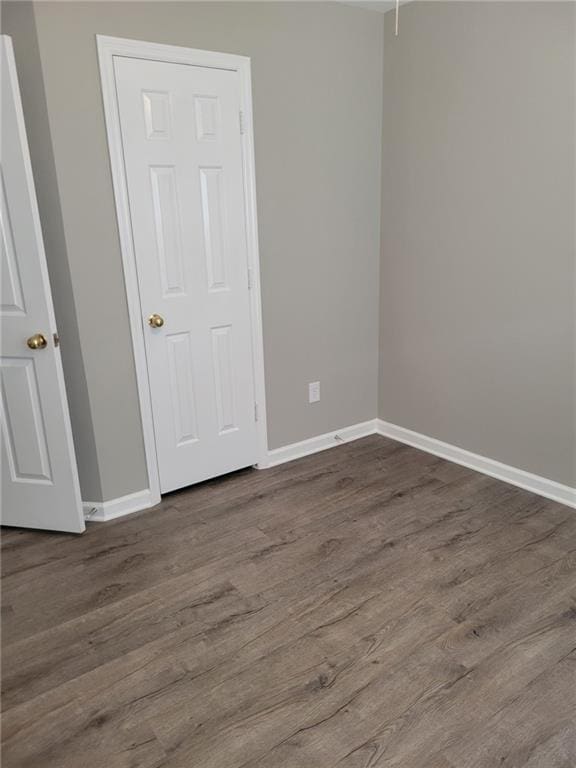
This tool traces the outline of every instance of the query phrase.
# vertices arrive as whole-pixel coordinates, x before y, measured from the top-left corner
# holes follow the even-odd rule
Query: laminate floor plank
[[[6,529],[2,538],[3,604],[3,765],[7,768],[481,768],[574,768],[576,764],[576,659],[576,513],[562,506],[377,435],[264,471],[246,470],[165,496],[157,508],[106,524],[91,524],[83,537]]]

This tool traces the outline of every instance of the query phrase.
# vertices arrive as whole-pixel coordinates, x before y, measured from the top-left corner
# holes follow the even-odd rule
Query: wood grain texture
[[[576,760],[576,514],[567,508],[382,437],[374,436],[265,471],[248,470],[169,495],[155,509],[106,524],[92,525],[83,537],[12,530],[3,532],[3,767],[8,768],[495,768],[574,768]]]

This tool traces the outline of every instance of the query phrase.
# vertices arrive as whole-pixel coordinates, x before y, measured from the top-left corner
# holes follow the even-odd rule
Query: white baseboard
[[[258,463],[259,468],[271,467],[309,455],[373,434],[378,434],[438,456],[573,508],[576,508],[576,489],[477,454],[455,446],[379,419],[374,419],[269,451],[265,461]],[[123,497],[103,502],[83,502],[84,518],[91,522],[104,522],[146,509],[160,502],[153,496],[149,488]]]
[[[144,490],[104,502],[83,502],[84,517],[87,522],[104,522],[146,509],[159,503],[159,499],[154,499],[149,488]]]
[[[348,442],[376,433],[376,420],[372,420],[357,424],[327,433],[305,440],[268,451],[268,457],[265,464],[258,464],[259,468],[271,467],[331,448],[343,443]]]
[[[376,424],[377,433],[477,471],[576,509],[576,489],[517,468],[477,454],[399,426],[377,419]]]

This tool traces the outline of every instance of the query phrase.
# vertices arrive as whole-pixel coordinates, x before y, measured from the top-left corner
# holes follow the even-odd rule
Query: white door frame
[[[258,467],[266,467],[268,454],[266,416],[260,271],[257,222],[250,58],[242,56],[100,35],[96,35],[108,142],[127,298],[149,482],[150,506],[160,502],[160,488],[142,317],[132,233],[113,60],[114,55],[235,71],[239,73],[241,112],[239,116],[243,153],[244,188],[248,267],[250,271],[250,298],[253,368],[257,414]]]

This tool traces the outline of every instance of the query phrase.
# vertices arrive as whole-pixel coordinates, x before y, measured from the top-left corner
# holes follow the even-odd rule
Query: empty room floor
[[[3,613],[4,765],[41,768],[375,768],[379,766],[410,768],[573,768],[576,762],[576,513],[566,507],[387,439],[373,436],[268,470],[248,470],[167,496],[158,508],[110,523],[91,525],[84,537],[6,530],[3,537],[4,605]]]

